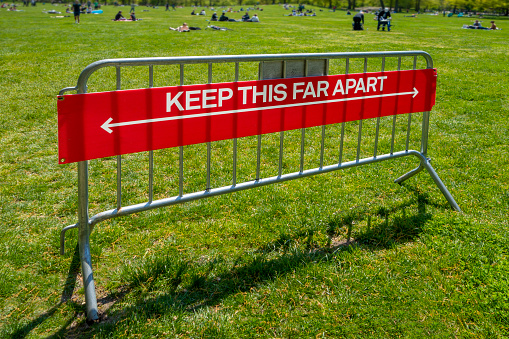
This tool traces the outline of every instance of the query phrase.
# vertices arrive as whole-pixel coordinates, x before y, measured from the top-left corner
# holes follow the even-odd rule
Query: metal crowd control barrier
[[[285,132],[279,132],[280,144],[278,164],[273,165],[278,168],[277,175],[263,178],[260,174],[260,157],[262,146],[262,135],[257,136],[256,172],[253,180],[238,183],[237,172],[237,139],[233,137],[232,172],[231,185],[220,187],[211,187],[211,142],[207,143],[206,186],[204,190],[188,193],[184,193],[184,146],[179,146],[178,183],[178,195],[154,201],[154,160],[153,151],[148,152],[148,171],[147,176],[148,200],[143,203],[127,206],[122,206],[122,156],[117,156],[117,202],[114,208],[89,217],[89,182],[88,161],[78,161],[78,197],[79,201],[78,222],[63,229],[61,233],[61,253],[64,253],[65,232],[72,228],[79,228],[79,249],[85,293],[87,320],[92,321],[98,319],[98,312],[92,268],[89,237],[94,226],[101,221],[138,212],[210,197],[333,171],[414,155],[419,161],[418,167],[396,179],[395,183],[400,183],[419,173],[422,169],[426,169],[453,209],[459,211],[459,207],[431,165],[427,156],[429,121],[430,111],[423,112],[420,134],[420,150],[409,149],[409,143],[413,114],[407,114],[406,131],[406,139],[401,150],[395,150],[395,138],[396,114],[393,118],[390,146],[390,153],[379,154],[380,117],[376,118],[376,130],[371,149],[372,156],[362,158],[360,150],[363,139],[363,120],[358,120],[357,143],[354,160],[344,162],[345,122],[340,124],[341,130],[339,142],[336,149],[338,161],[330,165],[324,164],[324,153],[326,134],[326,125],[321,126],[321,144],[319,166],[313,169],[304,169],[304,162],[306,129],[302,128],[299,171],[287,174],[283,174],[283,149]],[[80,75],[76,87],[62,88],[60,95],[70,91],[75,91],[79,94],[87,93],[87,84],[90,76],[97,70],[107,67],[114,67],[116,71],[116,89],[121,90],[121,69],[134,66],[148,67],[148,87],[152,89],[154,81],[154,67],[162,65],[179,65],[180,85],[184,85],[185,65],[200,64],[208,65],[208,83],[212,83],[213,65],[230,63],[235,70],[234,81],[239,81],[243,63],[259,63],[258,80],[328,75],[331,62],[341,62],[342,74],[349,74],[352,62],[361,63],[365,74],[368,68],[368,60],[383,73],[389,60],[397,65],[397,71],[402,70],[402,59],[410,60],[408,69],[415,69],[418,61],[424,61],[427,69],[434,68],[430,54],[420,51],[402,52],[332,53],[222,56],[115,59],[94,62],[85,68]]]

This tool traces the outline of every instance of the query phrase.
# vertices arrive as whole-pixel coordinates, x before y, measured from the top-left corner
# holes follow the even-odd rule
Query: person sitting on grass
[[[177,28],[175,28],[169,27],[170,30],[172,30],[180,32],[190,32],[190,29],[188,25],[184,22],[182,25]]]
[[[224,12],[223,12],[219,19],[219,21],[229,21],[229,18],[227,17],[226,16]]]
[[[241,20],[244,22],[246,22],[250,20],[250,17],[247,11],[244,16],[242,16]]]
[[[205,10],[203,8],[198,15],[202,15],[205,16],[206,14]]]
[[[123,17],[122,12],[122,11],[119,11],[116,15],[114,19],[114,21],[118,21],[127,20]]]
[[[463,28],[470,29],[476,29],[487,30],[491,30],[491,28],[485,27],[484,28],[479,20],[475,20],[474,24],[472,25],[463,25]]]
[[[130,15],[130,20],[132,21],[136,21],[138,20],[135,15],[135,12],[132,12]]]
[[[259,17],[258,18],[257,14],[254,14],[252,18],[251,17],[250,22],[260,22]]]
[[[216,12],[214,12],[211,18],[211,21],[218,21],[218,17]]]
[[[491,22],[490,30],[496,30],[498,29],[495,23],[495,21],[491,21],[490,24]]]

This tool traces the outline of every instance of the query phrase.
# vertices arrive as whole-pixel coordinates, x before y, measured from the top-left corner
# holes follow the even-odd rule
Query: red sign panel
[[[61,164],[118,155],[248,136],[406,113],[429,111],[435,103],[436,73],[434,69],[416,70],[281,79],[154,88],[59,96],[58,110],[59,158]]]

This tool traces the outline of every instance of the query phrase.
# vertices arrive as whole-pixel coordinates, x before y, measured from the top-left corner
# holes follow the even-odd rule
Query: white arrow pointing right
[[[418,93],[418,91],[414,86],[413,91],[409,92],[394,93],[377,95],[358,97],[337,99],[320,101],[300,103],[263,107],[259,107],[242,109],[225,111],[219,112],[195,114],[191,115],[166,117],[151,119],[139,120],[115,123],[111,123],[113,119],[111,117],[104,123],[101,126],[105,131],[111,134],[113,132],[112,127],[116,127],[141,124],[152,123],[166,121],[179,120],[211,116],[215,116],[229,114],[236,114],[246,112],[293,107],[305,106],[330,103],[377,98],[397,96],[407,95],[411,95],[414,99]]]

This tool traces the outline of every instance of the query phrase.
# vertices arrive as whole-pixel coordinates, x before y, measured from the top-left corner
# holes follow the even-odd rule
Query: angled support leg
[[[402,184],[403,182],[417,174],[422,171],[423,167],[424,168],[420,162],[419,165],[419,166],[398,178],[393,181],[398,184]]]
[[[433,180],[449,203],[452,208],[457,211],[461,213],[461,210],[457,203],[439,177],[432,166],[429,160],[422,153],[413,151],[413,154],[419,158],[420,162],[418,167],[405,174],[398,178],[393,181],[399,184],[412,177],[420,172],[425,168],[432,178]]]
[[[439,188],[453,209],[459,212],[461,212],[461,210],[457,203],[441,180],[428,160],[425,157],[425,161],[421,161],[421,163],[426,169],[431,176],[435,183]]]

